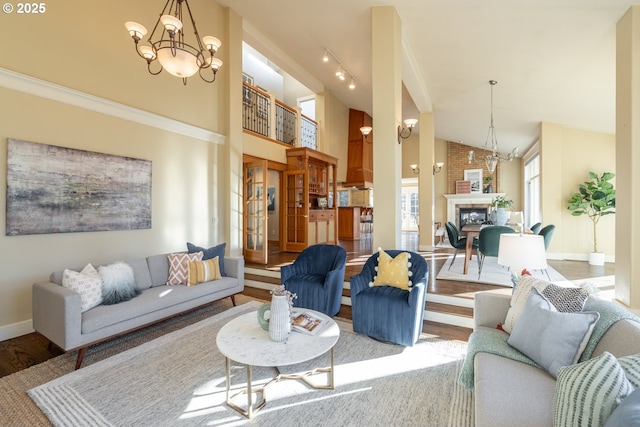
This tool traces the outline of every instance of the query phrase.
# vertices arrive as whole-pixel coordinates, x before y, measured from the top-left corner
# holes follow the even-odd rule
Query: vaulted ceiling
[[[231,7],[244,18],[245,40],[264,53],[286,72],[314,91],[329,91],[348,107],[372,112],[371,69],[371,7],[388,4],[395,6],[402,22],[403,40],[403,79],[406,90],[403,102],[403,117],[415,116],[418,111],[434,111],[436,138],[478,146],[485,143],[490,115],[490,79],[499,81],[494,88],[494,119],[500,151],[506,152],[517,146],[523,151],[538,139],[539,122],[550,122],[573,128],[615,134],[615,39],[617,22],[634,2],[625,0],[403,0],[384,3],[373,0],[217,0],[220,4]],[[357,80],[356,90],[348,90],[348,83],[335,79],[335,62],[328,66],[320,60],[328,47]]]

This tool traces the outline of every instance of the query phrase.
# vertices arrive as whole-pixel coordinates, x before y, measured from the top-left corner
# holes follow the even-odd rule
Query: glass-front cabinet
[[[337,217],[334,196],[337,192],[337,158],[309,148],[295,148],[287,150],[287,170],[284,175],[285,192],[284,238],[283,251],[300,252],[305,248],[314,244],[325,243],[337,244]]]

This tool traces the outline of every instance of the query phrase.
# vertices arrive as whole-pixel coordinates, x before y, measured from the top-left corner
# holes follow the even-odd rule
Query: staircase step
[[[471,308],[454,305],[435,303],[427,301],[426,308],[427,312],[435,312],[444,314],[448,314],[473,319],[473,309]]]

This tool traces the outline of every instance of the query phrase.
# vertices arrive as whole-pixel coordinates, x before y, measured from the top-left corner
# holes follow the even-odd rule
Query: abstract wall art
[[[7,165],[6,224],[6,236],[38,234],[145,229],[151,228],[151,191],[152,165],[151,161],[12,139],[8,139]]]

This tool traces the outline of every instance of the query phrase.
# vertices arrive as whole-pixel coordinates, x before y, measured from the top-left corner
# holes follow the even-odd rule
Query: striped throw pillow
[[[624,371],[627,378],[634,388],[640,388],[640,354],[636,354],[634,355],[620,357],[618,361]]]
[[[187,285],[190,286],[205,282],[221,279],[221,276],[219,266],[219,257],[216,256],[212,259],[201,261],[188,262],[188,281]]]
[[[554,427],[567,426],[603,426],[613,411],[623,399],[633,392],[633,388],[617,360],[612,354],[605,352],[600,356],[575,365],[561,367],[558,371],[554,400],[554,414],[553,419]]]
[[[168,254],[169,268],[169,275],[166,285],[173,285],[188,284],[188,262],[201,261],[203,256],[203,252],[198,252],[196,253],[174,253]]]
[[[587,290],[585,288],[567,287],[559,286],[550,282],[541,292],[543,296],[552,303],[559,312],[581,312],[589,295]]]

